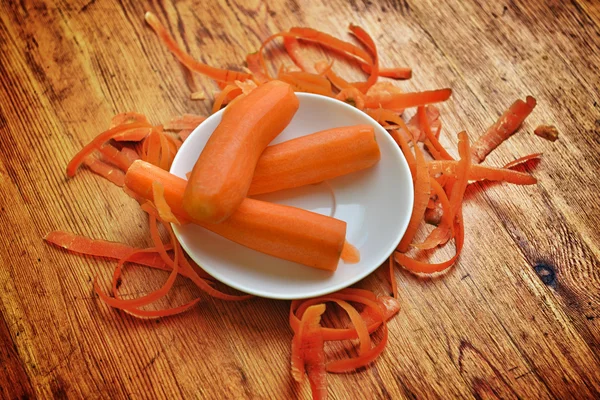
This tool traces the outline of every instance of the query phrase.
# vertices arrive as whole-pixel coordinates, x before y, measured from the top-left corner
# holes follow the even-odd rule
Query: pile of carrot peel
[[[382,68],[375,43],[366,31],[352,24],[349,29],[358,45],[310,28],[294,28],[267,38],[257,53],[247,54],[245,71],[235,71],[216,68],[199,62],[183,51],[155,16],[147,12],[146,21],[165,45],[183,65],[214,80],[220,89],[213,102],[213,113],[272,78],[287,82],[297,91],[315,93],[344,101],[362,110],[382,125],[396,142],[408,162],[414,185],[414,204],[408,228],[388,264],[392,296],[377,296],[369,290],[349,288],[318,298],[292,301],[288,320],[294,333],[291,354],[292,377],[299,382],[308,377],[314,398],[325,398],[327,394],[326,374],[348,372],[370,365],[383,351],[387,342],[387,321],[401,309],[395,277],[395,265],[421,276],[436,276],[449,270],[457,262],[465,240],[462,206],[466,190],[473,182],[487,180],[522,185],[536,184],[536,178],[515,168],[541,157],[539,153],[527,155],[500,167],[480,165],[486,156],[517,131],[537,103],[533,97],[517,101],[482,135],[473,144],[465,131],[458,134],[458,158],[453,157],[440,142],[442,127],[439,110],[434,104],[445,101],[452,95],[450,88],[406,93],[389,80],[379,81],[380,77],[396,80],[410,79],[413,70],[404,67]],[[114,117],[108,129],[99,135],[74,156],[67,166],[67,175],[72,178],[82,165],[119,186],[136,199],[147,216],[153,245],[147,248],[134,248],[124,244],[92,239],[59,231],[49,233],[44,240],[75,253],[117,260],[109,296],[94,280],[94,290],[105,303],[139,318],[158,318],[182,313],[199,304],[201,297],[173,308],[163,309],[147,308],[169,293],[178,275],[187,278],[208,295],[226,301],[246,300],[253,296],[230,294],[219,290],[214,279],[188,258],[173,234],[171,223],[185,223],[172,214],[164,201],[163,186],[153,185],[153,202],[139,197],[124,186],[125,173],[135,160],[143,160],[168,171],[180,146],[205,117],[191,114],[180,116],[160,125],[154,125],[142,114],[127,112]],[[128,262],[170,272],[161,288],[144,296],[126,300],[118,294],[123,268]],[[347,62],[367,74],[364,81],[350,82],[334,72],[334,62],[327,60],[311,62],[304,51],[306,43],[316,44],[346,58]],[[281,66],[275,76],[269,70],[263,49],[279,38],[293,62],[293,66]],[[345,359],[326,360],[324,342],[358,340],[356,355]],[[347,314],[351,323],[348,328],[324,327],[320,320],[328,304],[334,304]],[[455,255],[443,262],[433,263],[426,261],[430,253],[452,242],[456,245]],[[545,127],[537,135],[556,140],[556,129]],[[426,225],[432,227],[425,239],[419,242],[416,238]],[[403,117],[404,109],[417,108],[414,116],[406,121]],[[378,343],[373,344],[372,334],[380,331]],[[168,238],[166,244],[161,238],[161,228]],[[193,93],[192,98],[204,98],[203,94]]]

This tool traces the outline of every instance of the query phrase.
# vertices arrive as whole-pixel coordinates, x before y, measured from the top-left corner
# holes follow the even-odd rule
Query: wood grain
[[[0,234],[0,396],[4,398],[51,397],[88,398],[310,398],[309,387],[293,383],[289,371],[291,332],[286,323],[289,303],[259,299],[237,305],[206,299],[195,310],[174,318],[144,322],[107,308],[92,294],[91,281],[96,276],[106,283],[112,263],[78,257],[47,246],[40,240],[49,230],[60,229],[140,246],[148,243],[145,218],[119,189],[85,171],[68,181],[63,170],[72,155],[107,125],[113,114],[131,109],[145,113],[156,123],[185,112],[209,114],[209,103],[189,100],[190,91],[202,90],[209,94],[218,88],[207,79],[189,74],[160,44],[142,20],[146,9],[155,12],[180,44],[200,60],[213,65],[234,68],[270,34],[297,25],[308,25],[344,38],[348,22],[360,24],[375,37],[384,66],[407,65],[414,67],[414,79],[398,84],[405,90],[453,87],[453,99],[442,106],[443,143],[455,149],[455,132],[465,129],[475,138],[515,99],[532,93],[539,103],[523,130],[489,157],[486,163],[499,166],[523,154],[543,151],[543,161],[532,171],[540,183],[530,188],[477,183],[467,194],[465,251],[456,267],[443,279],[423,280],[397,270],[403,311],[390,323],[389,348],[371,368],[352,374],[329,376],[331,398],[598,398],[600,394],[600,208],[598,204],[600,156],[600,5],[594,0],[418,1],[413,0],[304,2],[293,0],[263,1],[165,1],[97,0],[48,2],[23,0],[0,2]],[[159,286],[166,275],[132,269],[125,272],[139,285],[123,288],[123,293],[135,294]],[[534,127],[543,123],[556,125],[561,135],[556,143],[545,142],[532,134]],[[381,270],[358,284],[382,294],[390,290]],[[167,302],[175,304],[198,294],[183,278]],[[348,345],[331,345],[329,354],[354,352]],[[355,79],[363,75],[337,63],[336,69]],[[285,60],[276,50],[275,60]]]

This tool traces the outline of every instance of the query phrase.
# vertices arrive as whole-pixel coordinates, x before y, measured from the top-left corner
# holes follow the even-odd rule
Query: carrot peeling
[[[489,153],[498,147],[502,143],[515,133],[526,118],[533,110],[536,105],[536,101],[532,96],[527,96],[525,101],[519,100],[515,101],[503,115],[488,129],[486,133],[477,140],[472,147],[473,163],[477,164],[483,161]]]

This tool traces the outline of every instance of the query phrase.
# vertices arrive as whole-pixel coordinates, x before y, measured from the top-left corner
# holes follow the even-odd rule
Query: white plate
[[[329,128],[359,124],[370,124],[374,126],[381,153],[381,161],[375,167],[318,184],[259,196],[255,198],[277,203],[294,206],[337,218],[347,222],[347,240],[359,249],[362,260],[356,264],[346,264],[341,261],[336,271],[332,273],[272,257],[244,247],[221,237],[196,225],[173,226],[175,234],[185,250],[204,270],[220,281],[241,291],[263,297],[279,299],[299,299],[327,294],[348,286],[367,276],[383,263],[396,247],[404,233],[408,224],[413,203],[413,186],[407,162],[398,147],[388,133],[374,120],[366,114],[343,102],[314,94],[298,93],[300,107],[289,125],[271,144],[278,143]],[[179,150],[171,167],[171,173],[184,178],[192,168],[210,136],[221,120],[222,110],[211,116],[195,129]]]

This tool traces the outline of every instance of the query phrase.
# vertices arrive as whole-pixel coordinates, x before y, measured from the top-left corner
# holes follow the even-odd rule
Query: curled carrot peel
[[[303,27],[294,27],[290,29],[289,33],[295,37],[295,38],[312,42],[319,44],[325,47],[355,59],[360,63],[371,64],[373,63],[372,56],[367,52],[363,50],[359,47],[351,43],[343,41],[328,34],[311,28]]]
[[[534,158],[538,158],[539,154],[534,154],[514,161],[503,168],[498,168],[475,164],[470,165],[468,176],[469,181],[478,181],[482,180],[499,181],[520,185],[529,185],[537,183],[537,179],[529,174],[508,169]],[[456,176],[456,171],[458,163],[456,161],[442,160],[435,160],[428,163],[429,173],[434,176],[441,173],[445,176]]]
[[[261,84],[266,82],[271,79],[263,70],[263,66],[261,63],[261,55],[258,51],[254,53],[247,54],[246,59],[246,63],[250,72],[252,73],[252,77],[256,83]]]
[[[299,42],[296,38],[292,37],[283,37],[283,43],[285,48],[288,54],[296,66],[297,66],[302,70],[308,72],[315,73],[315,68],[303,57],[301,47]]]
[[[242,89],[237,86],[232,84],[233,85],[227,85],[216,97],[213,105],[212,112],[214,113],[221,109],[222,106],[229,100],[238,96],[242,93]]]
[[[414,203],[413,208],[408,226],[397,248],[401,252],[407,252],[414,237],[423,218],[430,195],[430,178],[426,163],[422,152],[418,146],[414,146],[414,148],[416,159],[416,171],[414,183]]]
[[[125,152],[119,150],[110,144],[107,143],[99,148],[103,160],[116,166],[123,171],[127,170],[133,161]]]
[[[97,136],[89,143],[80,150],[72,159],[67,166],[67,177],[73,177],[79,167],[90,154],[112,139],[117,140],[121,139],[129,141],[139,141],[145,138],[151,126],[147,123],[141,122],[136,122],[128,124],[122,124],[114,127],[104,132]],[[137,128],[144,128],[141,130]]]
[[[110,297],[101,290],[96,279],[94,281],[94,290],[104,302],[114,308],[123,309],[135,308],[147,305],[160,299],[168,293],[176,279],[179,267],[178,261],[179,257],[178,253],[175,253],[173,268],[168,278],[165,282],[162,287],[151,293],[138,298],[126,300]],[[156,219],[151,217],[151,232],[156,226]],[[121,265],[129,259],[130,255],[129,255],[119,261]],[[176,240],[173,235],[171,241],[174,246]]]
[[[123,188],[124,182],[124,178],[125,176],[123,172],[117,168],[111,165],[107,164],[92,156],[87,156],[83,162],[90,170],[108,180],[118,186]]]
[[[515,101],[503,115],[488,129],[486,133],[477,140],[472,147],[473,163],[477,164],[483,161],[487,155],[516,132],[519,127],[527,117],[533,110],[536,105],[536,100],[531,96],[527,96],[525,101],[521,100]]]
[[[165,45],[175,56],[182,64],[192,71],[198,72],[220,82],[232,82],[236,80],[243,80],[250,79],[250,75],[242,72],[221,69],[210,66],[200,62],[194,59],[180,48],[155,15],[149,12],[145,13],[145,21],[149,24],[156,34]]]
[[[412,75],[412,68],[405,68],[397,67],[395,68],[381,68],[379,71],[379,76],[384,77],[390,78],[394,79],[405,80],[411,79]],[[368,67],[362,67],[368,74],[369,70]]]
[[[378,78],[379,74],[379,60],[377,51],[375,43],[369,34],[362,28],[358,26],[351,24],[349,28],[351,32],[355,35],[358,40],[369,49],[372,57],[372,62],[370,65],[370,74],[366,82],[356,86],[364,92],[368,92],[366,91],[375,84]]]
[[[411,107],[415,107],[442,102],[448,100],[452,93],[451,89],[440,89],[438,90],[408,93],[397,93],[385,101],[380,101],[377,99],[371,99],[367,102],[366,107],[373,108],[381,107],[387,109],[400,111]]]
[[[327,396],[327,389],[325,363],[324,344],[320,323],[321,316],[325,310],[325,305],[322,304],[309,307],[304,314],[292,341],[292,375],[296,381],[301,382],[306,372],[310,383],[313,399],[325,399]]]
[[[61,231],[52,231],[45,236],[44,240],[49,243],[74,253],[86,255],[101,258],[113,259],[118,260],[123,258],[129,255],[129,262],[154,268],[168,271],[172,270],[161,258],[157,253],[157,248],[142,249],[136,248],[120,243],[88,238],[83,236]],[[206,279],[211,277],[203,271],[200,272]],[[166,250],[171,250],[172,246],[166,246]],[[142,253],[141,250],[148,250]]]
[[[164,124],[163,129],[166,131],[178,131],[186,129],[189,130],[193,130],[204,121],[207,117],[191,114],[183,114],[183,115],[173,118],[168,122]]]
[[[314,74],[307,73],[302,71],[294,71],[288,72],[284,70],[280,70],[277,77],[278,79],[291,85],[294,89],[296,91],[318,94],[331,97],[333,94],[330,81],[324,77]]]
[[[399,146],[408,164],[412,179],[415,180],[416,174],[416,159],[404,137],[400,134],[398,130],[393,130],[389,133],[395,141]]]
[[[459,169],[457,169],[457,177],[456,181],[452,186],[450,198],[450,209],[455,219],[454,226],[456,245],[456,254],[450,259],[444,262],[434,264],[416,260],[411,258],[399,251],[394,253],[394,259],[403,267],[411,272],[419,274],[433,274],[442,272],[452,266],[458,258],[462,249],[464,242],[464,233],[462,213],[462,201],[468,181],[468,171],[471,161],[471,157],[469,141],[466,132],[461,132],[459,135],[459,154],[461,158],[459,161]]]
[[[315,67],[319,74],[323,74],[334,86],[341,90],[350,88],[354,87],[348,82],[333,71],[330,64],[324,61],[320,61],[315,64]]]
[[[542,153],[534,153],[516,159],[506,164],[503,168],[505,169],[509,169],[535,159],[540,159],[542,155]]]
[[[424,242],[411,245],[414,247],[422,250],[431,249],[446,243],[453,236],[453,211],[449,200],[442,186],[435,179],[431,179],[430,181],[432,193],[436,195],[443,211],[441,219],[440,225],[433,230],[425,240]]]
[[[439,156],[438,157],[443,159],[450,160],[454,159],[443,147],[438,140],[436,136],[432,133],[428,117],[425,110],[425,106],[421,106],[417,108],[417,113],[419,120],[420,124],[429,142],[436,151]]]
[[[173,214],[170,207],[165,199],[164,188],[162,184],[158,182],[153,182],[152,186],[154,203],[157,209],[159,217],[166,222],[173,223],[177,225],[181,224],[180,220]]]
[[[462,250],[464,243],[464,231],[462,217],[462,211],[460,211],[456,217],[455,228],[456,254],[447,261],[439,263],[430,263],[413,259],[402,253],[397,251],[394,254],[394,260],[401,266],[412,273],[421,274],[432,274],[441,273],[450,268],[457,260]]]
[[[398,292],[395,274],[394,263],[393,256],[389,256],[389,273],[390,285],[392,289],[393,296],[394,300],[398,298]]]

